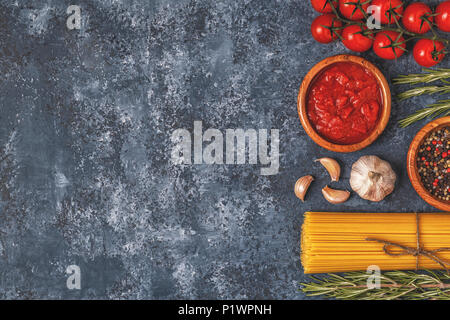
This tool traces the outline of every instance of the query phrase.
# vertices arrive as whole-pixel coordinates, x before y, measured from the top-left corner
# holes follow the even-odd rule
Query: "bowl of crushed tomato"
[[[445,211],[450,212],[450,116],[446,116],[432,121],[425,125],[416,135],[412,141],[409,148],[407,158],[407,171],[412,185],[421,198],[431,205],[438,209]]]
[[[389,86],[384,76],[376,66],[361,57],[350,55],[337,55],[325,59],[316,64],[306,75],[300,87],[298,98],[298,113],[303,127],[312,140],[324,148],[337,152],[351,152],[363,149],[375,141],[385,128],[389,120],[391,108],[391,96]]]

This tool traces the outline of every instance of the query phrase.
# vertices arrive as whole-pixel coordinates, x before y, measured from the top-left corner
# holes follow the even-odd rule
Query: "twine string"
[[[416,248],[406,246],[393,242],[380,239],[372,238],[366,238],[365,241],[372,241],[384,244],[383,249],[386,255],[392,256],[396,256],[411,255],[416,257],[416,271],[419,270],[419,257],[424,256],[434,261],[440,265],[450,274],[450,262],[445,261],[436,255],[439,252],[446,251],[450,251],[450,247],[444,247],[432,250],[428,250],[424,249],[420,243],[420,234],[419,227],[420,223],[419,219],[419,215],[420,214],[416,213]],[[392,251],[392,248],[397,248],[403,250],[399,252]]]

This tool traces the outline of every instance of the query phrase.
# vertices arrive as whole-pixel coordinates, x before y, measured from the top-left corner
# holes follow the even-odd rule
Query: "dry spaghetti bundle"
[[[302,249],[301,258],[305,273],[321,273],[366,270],[369,265],[376,265],[382,270],[445,269],[450,267],[450,213],[423,213],[419,215],[414,213],[349,213],[327,212],[306,212],[302,229],[301,245]]]

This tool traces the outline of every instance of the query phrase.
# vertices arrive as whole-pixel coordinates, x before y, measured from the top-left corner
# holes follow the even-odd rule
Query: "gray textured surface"
[[[298,290],[298,282],[304,279],[299,258],[299,242],[302,213],[306,210],[376,211],[433,211],[412,189],[405,170],[405,158],[410,139],[423,123],[400,130],[394,122],[432,98],[417,99],[400,104],[394,101],[391,122],[381,137],[370,148],[351,154],[334,154],[318,147],[305,134],[297,118],[296,97],[302,78],[311,66],[326,56],[348,51],[340,44],[321,45],[314,42],[309,32],[309,25],[315,15],[307,0],[249,1],[245,0],[209,1],[126,1],[2,1],[0,5],[0,70],[2,75],[0,90],[0,298],[221,298],[304,298]],[[177,166],[170,163],[170,132],[180,127],[192,130],[194,120],[203,120],[203,128],[280,128],[280,173],[273,176],[260,176],[260,165],[207,165]],[[335,185],[347,189],[350,166],[360,155],[375,154],[391,162],[399,177],[395,193],[380,204],[371,204],[353,195],[345,205],[333,206],[323,200],[319,189],[329,181],[322,168],[311,161],[318,156],[333,156],[343,164],[343,180]],[[383,62],[371,53],[362,55],[381,67],[387,78],[403,73],[420,71],[410,54],[395,62]],[[297,178],[310,173],[317,177],[304,204],[294,197],[293,186]],[[81,30],[67,31],[65,11],[69,4],[79,4],[82,9],[83,24]],[[82,274],[82,290],[66,289],[65,268],[71,264],[80,265]],[[440,66],[450,66],[448,57]]]

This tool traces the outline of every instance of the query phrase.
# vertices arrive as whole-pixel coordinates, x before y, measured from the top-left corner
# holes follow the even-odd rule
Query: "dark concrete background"
[[[392,117],[387,129],[371,147],[351,154],[336,154],[320,148],[307,137],[300,124],[296,109],[296,96],[303,76],[315,63],[328,56],[348,52],[342,44],[319,45],[310,36],[310,24],[316,14],[306,0],[261,1],[257,0],[119,1],[12,1],[0,0],[0,98],[0,298],[35,298],[212,299],[245,298],[304,299],[297,283],[306,279],[302,272],[299,242],[303,211],[310,210],[404,212],[434,210],[416,195],[409,182],[405,167],[406,152],[412,137],[425,122],[401,130],[396,126],[398,120],[435,99],[429,96],[400,103],[393,99]],[[193,129],[193,120],[203,120],[203,128],[280,129],[280,173],[272,176],[260,176],[260,165],[175,165],[170,162],[172,132],[177,128]],[[392,163],[398,175],[396,191],[382,203],[370,203],[354,195],[346,204],[334,206],[323,200],[320,189],[330,180],[321,166],[312,162],[316,157],[333,156],[343,164],[343,178],[335,187],[348,188],[350,166],[359,156],[375,154]],[[380,67],[387,78],[420,70],[409,53],[397,61],[383,61],[370,52],[362,55]],[[304,205],[293,194],[295,179],[311,173],[316,177]],[[83,20],[81,30],[66,29],[66,8],[71,4],[81,5]],[[73,263],[81,267],[81,290],[67,290],[65,268]],[[449,61],[446,57],[440,66],[449,67]],[[400,88],[391,87],[394,95]]]

